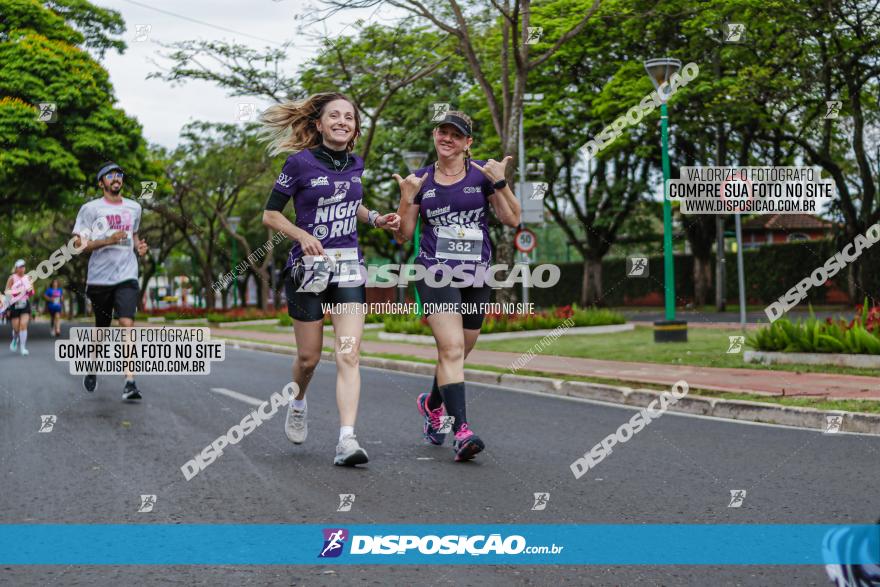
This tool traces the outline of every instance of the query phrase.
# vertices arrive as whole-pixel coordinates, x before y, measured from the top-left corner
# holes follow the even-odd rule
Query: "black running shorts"
[[[325,313],[323,306],[350,303],[365,304],[366,300],[365,286],[363,284],[354,286],[342,287],[338,284],[328,283],[326,289],[319,293],[314,293],[302,291],[298,291],[289,269],[283,273],[284,277],[285,291],[287,301],[288,313],[295,321],[310,322],[323,320]]]
[[[29,300],[27,300],[23,307],[16,307],[17,304],[13,303],[8,309],[10,319],[17,318],[24,314],[31,314],[31,305]]]
[[[431,287],[422,280],[418,280],[416,284],[425,316],[436,313],[436,309],[442,306],[450,308],[462,315],[463,327],[469,330],[480,330],[486,313],[481,308],[490,301],[492,287],[485,285],[478,287],[474,286],[458,288],[449,285],[441,287]]]
[[[87,285],[86,294],[92,303],[95,316],[96,327],[110,327],[115,312],[115,318],[127,318],[134,319],[139,295],[139,286],[137,280],[132,279],[113,285]]]

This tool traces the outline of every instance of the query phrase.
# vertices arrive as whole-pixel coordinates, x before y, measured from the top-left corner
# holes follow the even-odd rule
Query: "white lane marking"
[[[251,396],[232,390],[224,388],[210,388],[210,391],[238,400],[251,405],[258,406],[263,404],[265,400],[260,400]]]
[[[434,460],[434,458],[432,457],[417,457],[417,460],[427,461],[428,460]]]

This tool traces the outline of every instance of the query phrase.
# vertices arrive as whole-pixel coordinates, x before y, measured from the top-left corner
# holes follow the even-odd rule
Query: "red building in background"
[[[762,245],[831,238],[834,227],[834,223],[809,214],[778,214],[759,216],[743,222],[742,227],[744,249],[754,248]]]

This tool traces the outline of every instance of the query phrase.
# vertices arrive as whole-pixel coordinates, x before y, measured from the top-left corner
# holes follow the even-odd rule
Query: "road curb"
[[[840,432],[880,435],[880,414],[839,411],[830,411],[794,406],[788,406],[741,400],[731,400],[693,395],[684,397],[668,407],[669,411],[725,419],[783,425],[825,431],[829,417],[841,417]],[[466,382],[504,386],[527,391],[579,398],[637,407],[646,407],[661,395],[658,391],[587,382],[565,380],[547,377],[523,376],[471,369],[465,369]],[[434,374],[434,366],[430,364],[377,357],[361,356],[360,365],[375,368],[430,376]],[[233,347],[284,354],[295,356],[295,349],[288,346],[237,340],[219,337]],[[322,359],[333,360],[334,353],[322,352]]]
[[[778,364],[798,364],[840,366],[867,369],[880,369],[880,356],[876,355],[831,353],[774,352],[745,350],[743,356],[744,362],[767,365]]]
[[[595,326],[573,327],[562,330],[558,327],[553,329],[542,329],[481,334],[480,340],[494,340],[499,341],[526,338],[535,338],[548,336],[558,331],[560,336],[583,335],[594,335],[630,331],[635,330],[635,324],[629,322],[622,324],[614,324]],[[382,331],[378,333],[379,340],[391,342],[409,342],[419,344],[426,344],[435,345],[435,338],[430,335],[421,335],[401,333],[391,333]]]

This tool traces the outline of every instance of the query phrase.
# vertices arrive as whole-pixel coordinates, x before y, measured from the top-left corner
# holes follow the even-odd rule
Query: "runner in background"
[[[86,237],[86,243],[82,251],[90,253],[88,268],[86,294],[91,302],[95,316],[96,327],[109,327],[115,314],[121,327],[133,327],[139,292],[137,256],[144,256],[148,249],[147,243],[137,237],[142,210],[139,203],[121,196],[124,176],[122,168],[113,162],[106,162],[98,172],[96,178],[104,196],[86,203],[80,208],[73,231],[76,237],[76,247],[83,247],[82,240]],[[128,401],[142,398],[131,373],[126,373],[122,397]],[[84,377],[83,386],[89,393],[97,388],[97,375],[89,374]]]
[[[28,326],[31,315],[31,308],[30,297],[34,295],[34,289],[29,277],[25,273],[26,264],[24,259],[18,259],[14,265],[14,272],[7,280],[5,291],[10,301],[7,310],[12,328],[12,340],[10,344],[10,350],[14,352],[19,349],[21,356],[27,356],[29,352],[26,347],[28,332]]]
[[[337,369],[336,396],[340,419],[340,429],[334,464],[348,466],[366,463],[369,455],[358,444],[354,431],[360,394],[359,351],[364,325],[365,283],[362,251],[358,244],[357,221],[394,231],[399,228],[399,219],[395,213],[382,215],[362,205],[363,160],[351,152],[360,133],[359,114],[351,101],[340,93],[321,93],[299,102],[289,102],[269,107],[261,116],[270,153],[294,152],[286,161],[265,207],[263,224],[291,238],[293,243],[283,275],[289,315],[293,318],[297,351],[292,375],[300,391],[289,405],[285,428],[288,439],[299,445],[307,438],[307,415],[306,390],[321,356],[323,340],[324,304],[340,305],[341,312],[331,312],[335,341],[335,354]],[[295,223],[284,217],[283,210],[289,199],[293,199]]]
[[[423,431],[427,442],[441,446],[446,435],[439,432],[443,407],[452,418],[453,446],[456,461],[469,460],[484,449],[484,442],[471,431],[467,419],[464,374],[464,361],[477,341],[485,314],[484,305],[490,301],[491,288],[473,277],[490,264],[492,254],[488,225],[489,207],[504,225],[515,227],[520,223],[521,206],[505,181],[505,168],[511,157],[485,162],[471,160],[472,120],[463,112],[449,111],[433,130],[433,139],[438,158],[436,162],[409,175],[405,180],[394,173],[401,190],[399,243],[411,240],[419,216],[424,227],[416,263],[425,267],[429,274],[439,275],[444,271],[457,275],[460,269],[469,269],[469,278],[454,280],[459,284],[437,285],[440,279],[429,276],[415,283],[438,349],[438,362],[431,392],[418,395],[417,405],[424,422]],[[445,306],[457,310],[435,313],[431,307]]]
[[[43,296],[46,301],[48,311],[50,315],[50,331],[53,338],[61,335],[61,315],[63,308],[63,290],[60,286],[58,279],[53,279],[50,287],[46,289]]]

